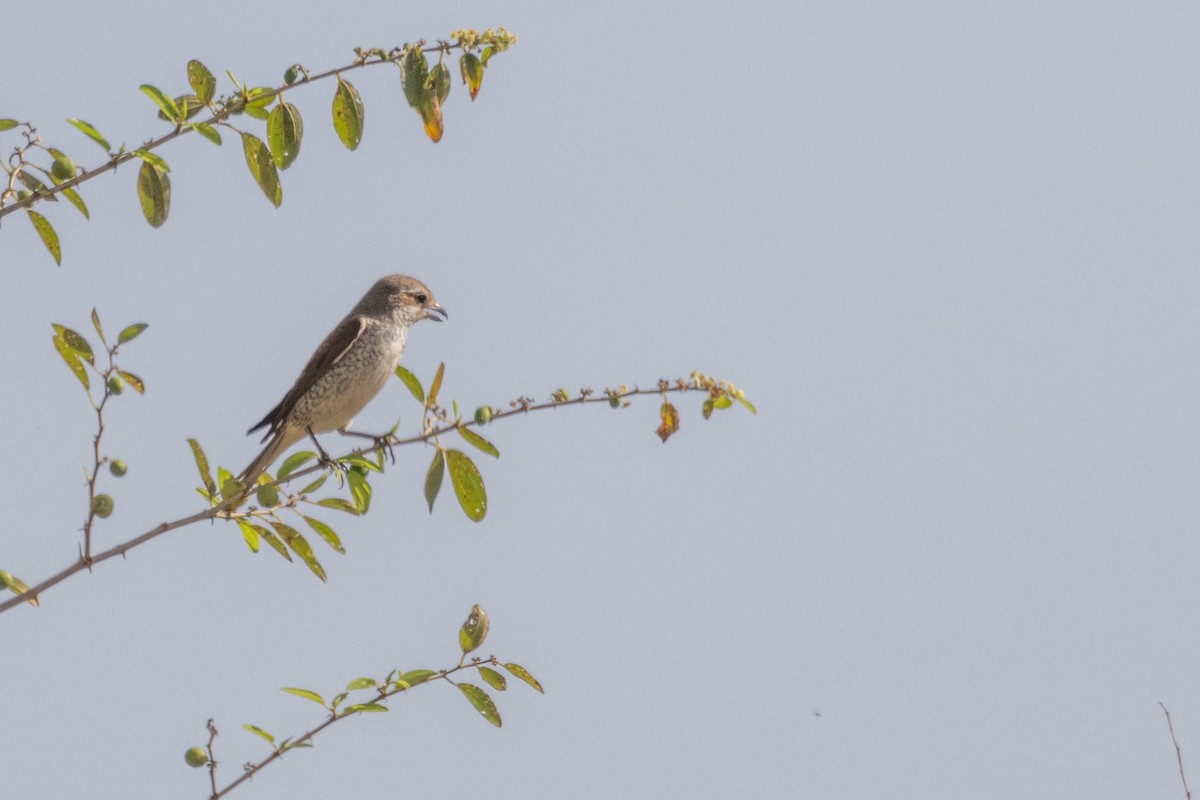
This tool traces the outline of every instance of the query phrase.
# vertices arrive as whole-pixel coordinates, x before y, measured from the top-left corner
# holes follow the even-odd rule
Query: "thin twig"
[[[1173,727],[1171,715],[1165,705],[1160,700],[1159,704],[1163,711],[1166,717],[1172,742],[1174,745],[1176,752],[1179,771],[1185,794],[1186,800],[1191,800],[1191,794],[1187,782],[1182,760],[1181,750],[1176,737]]]

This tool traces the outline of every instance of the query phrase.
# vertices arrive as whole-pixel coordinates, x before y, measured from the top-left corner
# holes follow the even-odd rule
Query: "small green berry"
[[[106,518],[110,516],[115,506],[113,498],[107,494],[100,494],[93,497],[92,507],[93,513],[100,518]]]
[[[205,748],[199,746],[195,746],[188,749],[185,753],[185,762],[190,766],[196,768],[205,766],[208,762],[208,756]]]
[[[284,76],[284,80],[285,84],[290,85],[295,83],[299,76],[299,72],[296,66],[294,65],[286,69]]]
[[[268,508],[273,507],[279,504],[279,498],[277,488],[273,486],[260,485],[256,492],[256,498],[259,505]]]
[[[56,179],[60,181],[65,181],[75,177],[76,167],[72,159],[66,156],[55,159],[52,163],[50,171],[51,175]]]
[[[109,468],[111,473],[114,477],[123,477],[127,472],[127,464],[122,460],[118,459],[112,461]]]
[[[477,424],[482,425],[488,424],[492,418],[492,411],[490,407],[486,406],[482,406],[477,408],[474,414],[474,418]]]
[[[117,376],[109,377],[107,384],[109,393],[112,395],[119,395],[123,393],[124,389],[124,383],[121,378]]]

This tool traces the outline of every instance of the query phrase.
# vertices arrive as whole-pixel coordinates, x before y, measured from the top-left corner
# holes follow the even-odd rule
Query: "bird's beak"
[[[427,307],[425,310],[424,318],[439,322],[449,317],[447,311],[439,305],[434,304]]]

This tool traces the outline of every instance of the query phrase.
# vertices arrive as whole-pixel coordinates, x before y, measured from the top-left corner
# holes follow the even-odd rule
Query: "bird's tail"
[[[272,464],[285,449],[293,443],[290,438],[285,436],[287,426],[282,426],[271,438],[263,450],[236,479],[248,490],[256,484],[260,475]]]

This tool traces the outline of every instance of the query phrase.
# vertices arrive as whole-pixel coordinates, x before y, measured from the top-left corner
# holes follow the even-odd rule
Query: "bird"
[[[380,278],[319,345],[284,398],[261,420],[247,431],[247,436],[263,428],[267,429],[261,441],[266,446],[236,479],[248,490],[258,481],[260,475],[288,448],[308,435],[316,445],[323,463],[334,464],[317,441],[316,434],[335,430],[346,435],[366,435],[347,430],[354,418],[385,385],[403,355],[409,328],[422,319],[441,321],[449,317],[425,284],[411,276],[395,274]]]

